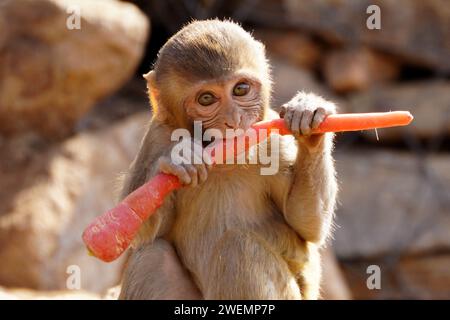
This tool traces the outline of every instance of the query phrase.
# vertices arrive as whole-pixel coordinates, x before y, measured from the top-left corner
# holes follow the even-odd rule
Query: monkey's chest
[[[222,172],[212,172],[205,183],[199,187],[183,190],[177,194],[176,209],[177,215],[171,234],[184,265],[195,275],[204,272],[201,268],[208,268],[208,261],[215,254],[227,233],[234,232],[246,234],[250,231],[260,235],[274,251],[281,253],[291,249],[282,247],[287,243],[293,243],[298,240],[297,235],[286,224],[282,215],[273,204],[268,195],[264,177],[251,171],[237,170],[226,174]],[[291,255],[296,256],[295,251]]]
[[[253,168],[242,167],[236,170],[219,170],[210,172],[208,179],[205,183],[195,188],[187,188],[180,191],[177,195],[176,208],[177,213],[176,224],[195,226],[195,230],[202,230],[206,232],[213,227],[219,232],[226,229],[252,224],[256,224],[263,220],[270,211],[267,206],[268,198],[266,191],[263,177],[257,174]]]

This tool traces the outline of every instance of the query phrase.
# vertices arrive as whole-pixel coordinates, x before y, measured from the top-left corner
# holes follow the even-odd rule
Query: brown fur
[[[279,151],[280,167],[277,175],[265,176],[260,174],[260,165],[219,165],[209,171],[206,181],[195,186],[188,186],[172,194],[141,229],[124,275],[121,299],[203,298],[208,299],[313,299],[319,296],[320,262],[318,250],[329,234],[335,204],[336,188],[332,156],[332,134],[307,138],[282,137]],[[257,102],[261,111],[258,118],[251,118],[253,122],[269,116],[270,75],[262,45],[234,23],[213,20],[191,23],[169,40],[161,50],[153,72],[147,75],[151,100],[155,113],[138,155],[132,165],[123,190],[125,196],[160,171],[158,160],[169,155],[173,144],[170,140],[170,133],[177,128],[192,129],[192,119],[186,109],[194,106],[184,102],[188,88],[208,80],[226,84],[237,70],[248,70],[259,79],[261,87]],[[334,105],[316,96],[300,93],[287,105],[288,113],[303,112],[310,106],[329,108],[328,112],[334,112]],[[219,126],[223,119],[217,115],[213,127]],[[262,149],[269,140],[258,146]]]

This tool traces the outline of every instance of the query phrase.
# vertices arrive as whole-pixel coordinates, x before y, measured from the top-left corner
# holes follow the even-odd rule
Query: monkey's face
[[[225,136],[225,130],[230,129],[247,129],[254,123],[261,120],[263,105],[261,93],[262,82],[259,80],[257,75],[248,71],[241,70],[228,77],[216,80],[202,81],[193,85],[187,95],[184,105],[186,113],[191,121],[201,121],[204,129],[214,128],[220,130]]]
[[[269,104],[271,83],[270,78],[270,69],[266,59],[264,46],[238,25],[229,21],[207,20],[192,22],[170,38],[160,51],[153,71],[145,76],[148,81],[152,103],[156,116],[169,123],[174,127],[191,129],[193,121],[201,121],[204,130],[211,129],[219,130],[223,133],[228,129],[247,129],[255,122],[262,119]]]

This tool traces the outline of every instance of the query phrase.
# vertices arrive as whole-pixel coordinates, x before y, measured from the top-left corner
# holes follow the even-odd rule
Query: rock
[[[371,112],[397,110],[408,110],[415,116],[413,123],[406,127],[401,127],[378,130],[378,135],[381,141],[388,140],[397,140],[404,139],[405,135],[411,135],[419,138],[423,138],[427,139],[441,137],[450,134],[450,81],[428,81],[400,85],[377,88],[365,93],[356,94],[352,96],[349,102],[349,109],[353,112]],[[370,131],[364,131],[365,136],[374,139],[376,136]]]
[[[316,43],[307,35],[298,31],[290,30],[258,29],[254,34],[255,38],[264,43],[268,52],[278,58],[289,62],[298,67],[309,69],[314,68],[321,58],[320,46]]]
[[[331,247],[329,247],[322,251],[322,266],[321,295],[322,300],[351,300],[351,294],[350,289],[339,264]]]
[[[429,1],[415,0],[383,1],[361,0],[362,1],[344,0],[339,1],[331,0],[284,0],[284,4],[287,14],[287,21],[303,29],[310,30],[333,42],[348,43],[361,43],[404,58],[410,63],[431,68],[444,73],[450,73],[450,11],[450,7],[446,0],[433,0]],[[369,29],[366,23],[371,14],[366,13],[367,8],[374,4],[380,7],[381,29]]]
[[[450,208],[447,195],[450,194],[450,156],[446,154],[432,155],[424,159],[422,164],[419,158],[409,153],[400,152],[360,150],[352,152],[336,152],[336,159],[338,178],[340,185],[339,204],[337,214],[334,247],[338,257],[345,259],[354,259],[360,257],[372,257],[397,253],[419,253],[450,248]]]
[[[166,30],[158,29],[163,32],[175,33],[184,25],[194,19],[199,20],[218,17],[223,18],[231,18],[236,21],[251,25],[263,26],[272,28],[277,27],[281,28],[286,27],[286,19],[282,9],[282,2],[278,0],[267,0],[243,4],[242,2],[232,1],[191,1],[185,4],[184,0],[166,1],[130,0],[123,0],[135,4],[152,19],[152,25],[157,27],[162,27]]]
[[[95,102],[117,90],[133,73],[141,58],[147,37],[149,25],[148,19],[132,4],[114,0],[100,1],[78,0],[17,0],[4,2],[0,7],[0,95],[0,133],[9,136],[19,133],[31,131],[50,139],[59,139],[72,133],[78,120],[91,109]],[[80,29],[69,29],[65,23],[73,18],[72,8],[79,8],[81,13]]]
[[[31,140],[5,142],[1,148],[0,176],[0,284],[7,286],[25,287],[43,290],[55,290],[66,289],[66,282],[72,273],[68,266],[79,267],[81,283],[81,289],[101,293],[107,288],[117,284],[122,267],[123,259],[107,264],[88,255],[81,238],[82,231],[96,216],[113,207],[116,202],[115,190],[119,187],[117,179],[119,174],[126,170],[137,152],[140,141],[144,133],[145,124],[149,119],[149,113],[135,115],[106,129],[98,131],[87,131],[61,143],[45,148]]]
[[[271,58],[273,73],[273,92],[272,107],[276,110],[284,103],[285,103],[292,99],[297,92],[302,90],[315,93],[324,97],[337,103],[340,111],[341,112],[346,109],[344,102],[335,96],[315,79],[313,74],[308,70],[294,66],[290,63],[287,63],[281,60]]]
[[[328,84],[335,92],[344,93],[355,91],[363,91],[378,84],[394,79],[399,75],[400,69],[398,63],[392,58],[367,48],[358,47],[360,48],[348,48],[331,52],[325,58],[323,65],[323,73]]]
[[[376,260],[344,262],[343,267],[344,272],[349,281],[354,299],[450,299],[450,255],[447,254],[413,257],[404,257],[393,263],[389,263],[388,260],[378,259]],[[370,275],[366,272],[368,266],[373,264],[380,266],[381,276],[381,289],[368,290],[366,282]]]

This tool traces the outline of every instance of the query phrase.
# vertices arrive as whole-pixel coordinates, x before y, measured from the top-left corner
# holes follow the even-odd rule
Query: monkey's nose
[[[240,125],[241,121],[241,115],[237,113],[234,114],[226,119],[225,124],[227,128],[236,129],[238,129]]]

